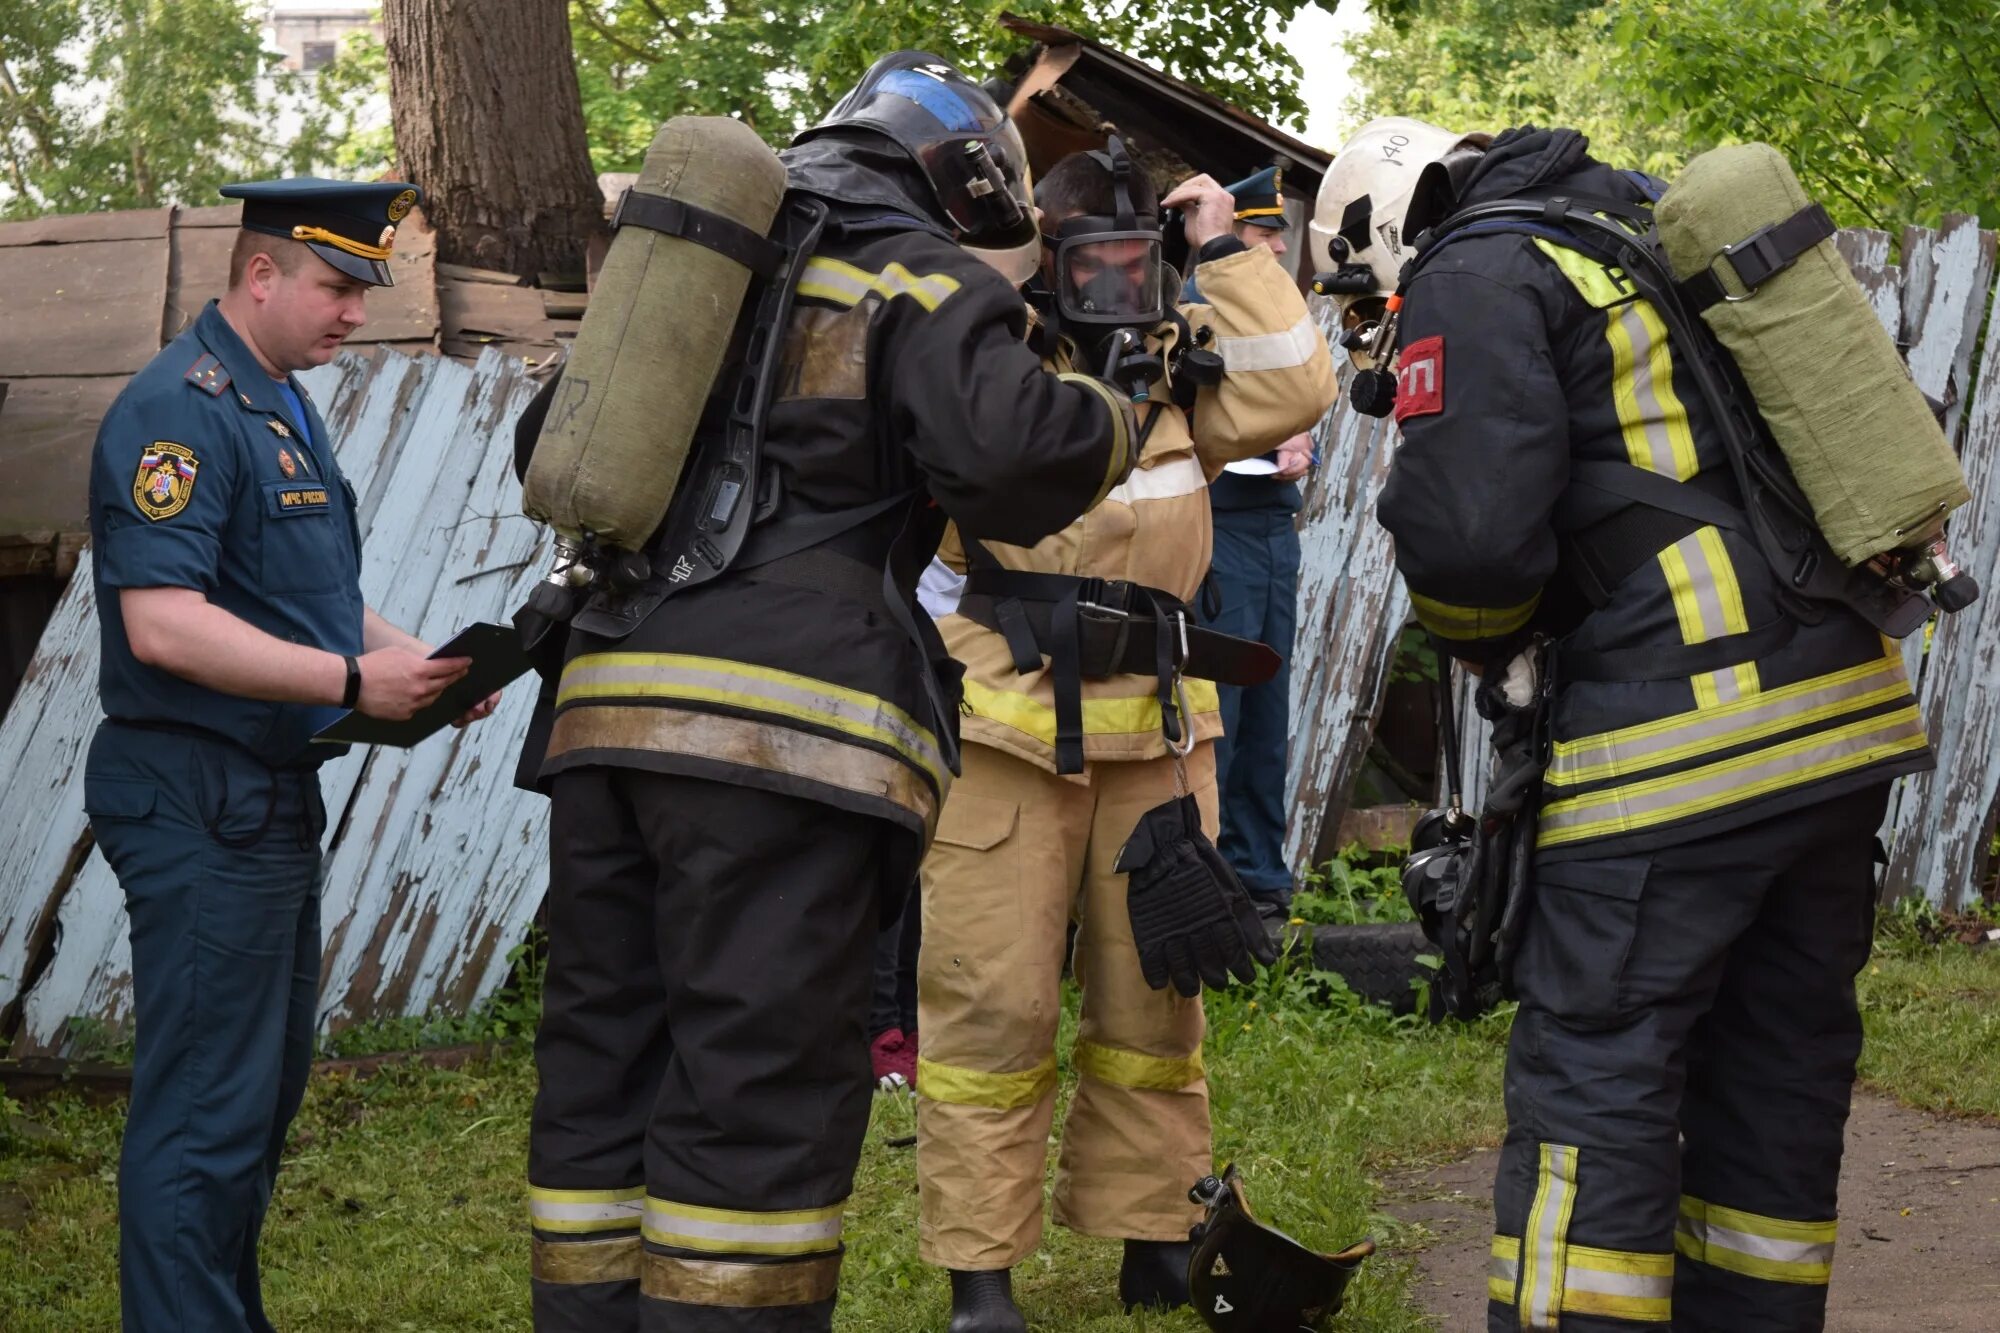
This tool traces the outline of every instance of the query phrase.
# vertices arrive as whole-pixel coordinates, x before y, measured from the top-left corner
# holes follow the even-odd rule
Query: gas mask
[[[1131,183],[1136,169],[1119,137],[1111,136],[1106,149],[1088,154],[1112,174],[1114,211],[1111,215],[1087,215],[1067,218],[1045,240],[1052,252],[1052,296],[1056,313],[1067,335],[1096,342],[1115,328],[1149,331],[1164,319],[1166,306],[1162,264],[1162,233],[1156,216],[1139,217],[1132,204]]]

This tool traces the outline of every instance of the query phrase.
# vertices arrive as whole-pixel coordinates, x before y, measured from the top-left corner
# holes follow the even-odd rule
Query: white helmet
[[[1448,207],[1450,187],[1444,161],[1461,149],[1483,150],[1491,141],[1486,134],[1463,134],[1406,117],[1383,117],[1367,123],[1342,146],[1322,180],[1309,230],[1310,256],[1317,272],[1337,272],[1348,281],[1336,284],[1335,298],[1348,328],[1374,323],[1397,284],[1402,265],[1414,256],[1412,232],[1439,219],[1434,210],[1442,200]],[[1420,204],[1428,214],[1415,229],[1409,226],[1412,204]]]

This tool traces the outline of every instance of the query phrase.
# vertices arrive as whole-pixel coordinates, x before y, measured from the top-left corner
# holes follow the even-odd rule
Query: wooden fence
[[[546,802],[511,788],[514,760],[534,692],[516,687],[490,720],[408,750],[358,748],[322,770],[329,820],[322,912],[325,945],[321,1024],[467,1007],[505,978],[507,951],[523,937],[546,886]],[[381,350],[370,359],[354,353],[301,377],[325,413],[342,465],[361,500],[365,600],[389,619],[435,642],[472,619],[504,620],[539,575],[542,534],[519,514],[519,489],[510,470],[512,422],[534,391],[521,362],[489,350],[474,366]],[[0,736],[0,889],[0,1037],[11,1036],[13,1056],[61,1053],[72,1015],[118,1026],[130,1013],[130,952],[123,898],[105,860],[93,852],[81,802],[83,755],[99,716],[96,693],[98,632],[87,551],[48,626]]]

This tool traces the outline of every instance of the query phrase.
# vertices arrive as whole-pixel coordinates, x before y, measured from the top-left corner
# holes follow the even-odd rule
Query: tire
[[[1415,922],[1367,925],[1321,925],[1313,927],[1313,966],[1340,974],[1353,992],[1368,1001],[1384,1004],[1397,1014],[1414,1012],[1418,996],[1411,983],[1430,974],[1416,958],[1433,950]]]

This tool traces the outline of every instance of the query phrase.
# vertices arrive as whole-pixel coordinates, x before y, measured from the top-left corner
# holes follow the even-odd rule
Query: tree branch
[[[640,63],[648,65],[659,63],[664,60],[665,56],[637,48],[615,33],[599,18],[588,3],[578,2],[571,7],[582,16],[586,25],[603,41]]]
[[[2000,131],[2000,117],[1989,102],[1979,82],[1977,74],[1964,52],[1964,45],[1954,25],[1940,14],[1937,19],[1951,39],[1953,50],[1965,72],[1976,99],[1997,131]]]

